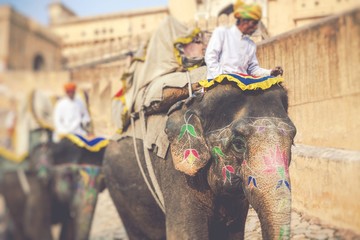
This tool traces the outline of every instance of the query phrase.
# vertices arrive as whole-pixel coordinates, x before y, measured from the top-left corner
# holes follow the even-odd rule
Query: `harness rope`
[[[22,189],[26,196],[27,195],[30,193],[30,186],[27,178],[25,174],[23,169],[17,169],[17,172],[16,170],[20,183],[20,185]]]
[[[134,149],[138,165],[143,178],[147,186],[158,205],[165,214],[165,208],[163,195],[161,191],[160,187],[155,175],[154,169],[152,165],[150,156],[149,151],[145,145],[144,137],[144,133],[146,133],[146,125],[145,114],[142,108],[139,113],[139,119],[141,127],[144,154],[146,166],[148,171],[151,183],[151,185],[146,176],[143,168],[141,164],[136,143],[135,130],[134,122],[135,114],[131,114],[131,122],[133,134],[132,134]],[[188,85],[189,97],[192,97],[192,92],[191,79],[188,71],[186,71],[186,76],[188,81]],[[152,183],[153,189],[151,186]]]
[[[156,190],[159,192],[155,193],[148,180],[146,176],[143,168],[141,164],[139,156],[136,141],[135,134],[134,119],[135,117],[132,113],[131,118],[131,122],[133,134],[133,141],[134,149],[138,165],[143,178],[148,188],[158,205],[165,214],[165,210],[163,197],[160,189],[153,171],[152,165],[149,158],[149,154],[147,149],[144,144],[144,153],[148,153],[143,155],[145,155],[145,157],[146,165],[148,169],[150,177],[150,179],[152,182],[156,192]],[[149,162],[152,170],[152,175],[149,170],[149,166]],[[156,182],[158,188],[156,188],[154,182]]]

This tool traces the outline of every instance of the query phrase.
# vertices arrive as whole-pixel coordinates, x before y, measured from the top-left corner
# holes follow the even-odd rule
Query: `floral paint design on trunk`
[[[88,204],[92,204],[97,197],[98,192],[96,188],[97,188],[97,177],[99,176],[100,172],[100,167],[92,166],[85,166],[79,168],[79,173],[81,177],[81,181],[78,184],[78,191],[80,192],[81,204],[86,208]]]
[[[272,150],[269,155],[263,157],[263,160],[266,167],[267,168],[263,170],[264,173],[269,174],[273,174],[277,173],[280,178],[277,183],[276,188],[277,189],[281,187],[281,186],[285,186],[286,187],[291,191],[291,189],[289,181],[288,182],[289,176],[289,169],[288,158],[285,151],[284,150],[282,151],[278,145],[274,151]]]
[[[253,174],[251,175],[247,178],[247,185],[250,189],[256,187],[254,188],[258,188],[258,184],[256,175],[257,175],[253,169],[251,169],[249,165],[248,165],[246,160],[243,160],[241,167],[245,169],[246,168]]]
[[[79,229],[79,230],[76,234],[78,238],[75,239],[86,239],[88,236],[91,224],[98,195],[98,189],[97,191],[99,181],[98,180],[101,172],[100,167],[96,166],[82,166],[78,168],[81,179],[78,184],[78,193],[75,200],[75,205],[74,207],[78,209],[76,223]]]
[[[256,187],[257,189],[257,182],[255,177],[254,176],[250,176],[248,177],[248,181],[247,185],[251,187],[249,188]]]
[[[285,240],[290,239],[290,227],[289,225],[285,225],[281,227],[280,230],[279,236],[278,240]]]
[[[246,176],[247,181],[246,185],[251,188],[261,188],[262,183],[264,182],[259,180],[270,175],[275,178],[274,190],[284,187],[291,191],[289,172],[289,157],[286,150],[282,148],[282,144],[278,141],[284,136],[292,135],[295,130],[294,127],[278,119],[266,118],[260,118],[248,123],[250,127],[254,129],[255,137],[267,142],[273,146],[270,150],[263,149],[262,151],[269,151],[265,155],[260,157],[261,164],[256,166],[244,160],[242,164],[242,169],[246,169],[249,171]],[[262,148],[264,146],[260,145],[258,146]]]

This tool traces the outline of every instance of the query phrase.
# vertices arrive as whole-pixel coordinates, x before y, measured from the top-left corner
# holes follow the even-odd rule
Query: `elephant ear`
[[[171,112],[168,118],[165,131],[170,142],[170,149],[174,165],[176,169],[191,176],[195,175],[198,171],[206,165],[211,156],[210,152],[203,134],[203,129],[201,121],[195,113],[187,109],[184,105],[182,109]]]

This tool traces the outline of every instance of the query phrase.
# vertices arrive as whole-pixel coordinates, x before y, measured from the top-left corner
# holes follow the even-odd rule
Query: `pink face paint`
[[[272,174],[276,172],[283,178],[285,178],[285,175],[288,176],[288,159],[286,153],[286,151],[282,150],[277,146],[275,151],[271,151],[270,154],[263,157],[264,165],[265,163],[266,169],[262,171],[269,174]]]

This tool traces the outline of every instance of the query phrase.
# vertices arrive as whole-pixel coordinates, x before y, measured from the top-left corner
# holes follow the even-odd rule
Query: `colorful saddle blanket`
[[[260,89],[264,90],[269,88],[273,85],[278,83],[283,82],[283,78],[279,76],[275,77],[271,76],[260,77],[256,77],[249,75],[238,73],[234,74],[222,74],[213,79],[205,80],[200,81],[199,84],[206,89],[212,86],[217,82],[217,83],[221,83],[224,79],[226,79],[231,82],[235,82],[240,89],[244,91],[247,90],[253,90]]]
[[[84,148],[92,152],[97,152],[99,151],[108,145],[109,141],[109,140],[102,137],[95,137],[89,138],[76,134],[68,134],[63,137],[65,137],[75,144],[81,148]]]

